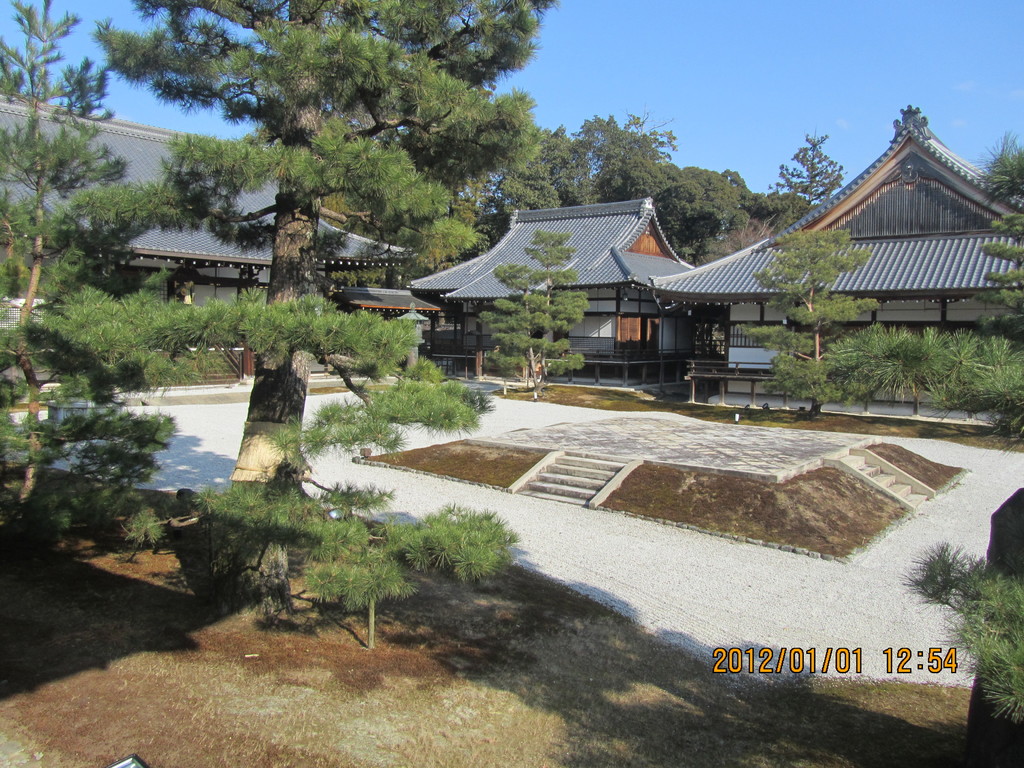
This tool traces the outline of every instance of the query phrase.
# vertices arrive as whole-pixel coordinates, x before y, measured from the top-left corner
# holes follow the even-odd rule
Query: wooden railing
[[[690,377],[694,378],[717,379],[732,379],[749,381],[756,380],[765,380],[773,378],[772,367],[770,363],[750,362],[732,362],[724,360],[689,360],[688,364]]]

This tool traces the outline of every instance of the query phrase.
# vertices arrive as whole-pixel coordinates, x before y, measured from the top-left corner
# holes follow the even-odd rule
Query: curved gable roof
[[[885,184],[895,182],[893,192],[908,190],[909,197],[901,200],[894,215],[906,217],[913,206],[933,208],[926,224],[917,228],[905,226],[903,231],[881,232],[875,230],[864,236],[920,236],[943,233],[992,231],[989,222],[1013,211],[1010,207],[990,200],[984,189],[982,172],[945,146],[932,132],[920,109],[909,106],[901,112],[901,120],[894,121],[895,134],[887,150],[866,169],[827,200],[775,237],[803,230],[851,228],[853,238],[859,237],[855,227],[851,227],[851,218],[859,214],[883,192]],[[937,208],[957,208],[956,213],[943,216]],[[930,181],[933,189],[926,189]]]
[[[567,266],[577,271],[576,287],[593,287],[647,282],[651,276],[676,273],[691,267],[666,246],[668,257],[627,251],[652,225],[658,237],[665,243],[657,224],[652,200],[648,198],[624,202],[531,211],[517,211],[505,236],[489,251],[469,261],[435,274],[413,281],[413,290],[443,294],[446,298],[461,300],[483,300],[508,296],[509,289],[494,277],[494,268],[504,264],[536,265],[526,251],[538,231],[569,233],[567,245],[576,250]]]
[[[947,148],[931,131],[919,109],[908,107],[894,124],[896,133],[885,153],[835,195],[776,236],[724,258],[679,275],[653,279],[653,286],[680,300],[723,303],[767,300],[771,295],[753,276],[772,262],[777,237],[798,231],[850,228],[854,246],[871,248],[873,254],[864,266],[841,276],[833,288],[838,291],[890,299],[901,296],[964,297],[994,287],[985,275],[1008,271],[1010,263],[984,253],[984,245],[1011,240],[992,232],[991,221],[1013,211],[1008,206],[988,200],[980,171]]]

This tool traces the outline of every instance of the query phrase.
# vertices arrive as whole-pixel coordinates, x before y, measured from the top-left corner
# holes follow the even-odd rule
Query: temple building
[[[231,301],[241,290],[267,285],[271,260],[270,246],[266,245],[246,248],[226,243],[205,229],[166,229],[154,227],[133,239],[129,245],[133,257],[124,268],[127,272],[167,271],[166,293],[168,298],[198,304],[213,298]],[[124,183],[151,183],[162,178],[165,164],[171,159],[169,142],[179,133],[117,119],[94,122],[98,132],[96,141],[107,147],[113,156],[125,160]],[[320,263],[324,275],[350,270],[378,266],[390,260],[407,258],[408,252],[353,234],[347,234],[342,247]],[[27,113],[24,107],[10,102],[0,102],[0,130],[12,130],[23,124]],[[250,210],[261,210],[273,203],[274,191],[270,188],[241,196],[241,204]],[[321,224],[325,230],[332,230],[327,224]]]
[[[909,106],[894,123],[895,134],[887,150],[871,165],[828,200],[781,233],[846,229],[855,247],[870,248],[872,256],[862,268],[841,275],[833,290],[879,301],[877,309],[858,318],[856,325],[879,323],[915,327],[934,326],[947,330],[972,327],[981,316],[1001,311],[978,297],[993,286],[985,275],[1007,271],[1012,265],[982,252],[986,244],[1011,240],[993,232],[992,223],[1014,209],[988,198],[980,171],[950,150],[933,134],[920,110]],[[692,391],[700,398],[757,392],[756,382],[765,378],[773,353],[754,344],[743,332],[743,325],[784,322],[783,314],[767,305],[770,296],[754,275],[772,263],[775,237],[703,266],[672,276],[654,278],[653,289],[661,302],[699,318],[696,326],[709,341],[691,361]]]
[[[576,374],[602,383],[649,383],[680,379],[693,352],[691,325],[685,316],[665,311],[651,290],[651,280],[693,268],[674,253],[658,226],[652,200],[646,199],[617,203],[515,212],[508,233],[489,251],[469,261],[411,283],[413,294],[440,306],[443,312],[431,316],[431,326],[426,336],[425,353],[452,375],[480,375],[484,370],[486,353],[494,347],[488,327],[480,319],[480,312],[491,307],[495,299],[507,296],[510,290],[493,275],[496,267],[503,264],[526,264],[533,261],[526,251],[538,231],[570,234],[566,246],[575,250],[567,266],[576,271],[578,279],[570,288],[586,292],[590,302],[583,321],[568,333],[572,351],[584,354],[585,368]]]

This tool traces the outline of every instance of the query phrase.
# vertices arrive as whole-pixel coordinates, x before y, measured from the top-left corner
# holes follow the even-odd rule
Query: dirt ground
[[[404,466],[441,475],[454,476],[451,472],[457,472],[460,479],[507,488],[532,467],[545,455],[543,451],[535,451],[487,446],[460,441],[447,443],[403,452],[372,457],[372,460],[396,466]]]
[[[371,766],[609,768],[621,766],[822,766],[838,768],[954,766],[963,748],[967,690],[928,686],[843,682],[745,683],[711,674],[708,663],[664,644],[599,605],[529,572],[514,568],[502,579],[474,588],[424,579],[415,598],[381,606],[377,650],[364,649],[364,617],[313,610],[294,581],[297,611],[292,619],[269,628],[247,615],[216,618],[193,589],[202,585],[192,571],[203,554],[203,532],[193,527],[170,548],[140,553],[132,562],[117,536],[72,539],[58,549],[0,552],[0,766],[98,767],[136,751],[154,768]]]

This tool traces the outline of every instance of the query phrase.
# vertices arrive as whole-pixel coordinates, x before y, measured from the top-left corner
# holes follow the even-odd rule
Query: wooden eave
[[[677,262],[679,261],[652,216],[645,229],[630,245],[622,250],[643,255],[654,256],[664,258]]]

